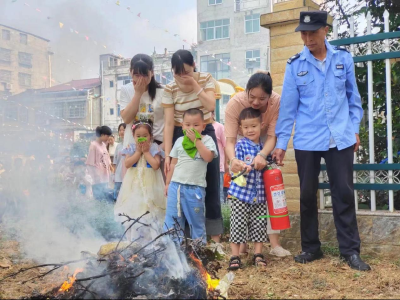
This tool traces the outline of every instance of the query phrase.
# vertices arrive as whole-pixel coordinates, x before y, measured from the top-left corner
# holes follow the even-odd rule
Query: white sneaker
[[[290,256],[292,255],[290,251],[287,250],[280,246],[278,246],[272,249],[271,248],[270,255],[271,255],[279,257],[283,257]]]

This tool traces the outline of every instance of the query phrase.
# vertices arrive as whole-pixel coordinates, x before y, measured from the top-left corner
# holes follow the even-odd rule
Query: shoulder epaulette
[[[300,56],[300,54],[298,53],[296,54],[290,58],[288,59],[287,63],[290,64],[295,60],[299,58]]]
[[[347,48],[343,46],[336,46],[335,48],[336,50],[340,50],[344,51],[349,52]]]

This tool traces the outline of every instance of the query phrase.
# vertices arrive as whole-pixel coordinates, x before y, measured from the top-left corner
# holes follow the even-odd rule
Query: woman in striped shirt
[[[184,112],[189,109],[194,108],[202,110],[204,114],[204,120],[207,125],[205,131],[201,134],[211,136],[217,145],[217,141],[214,128],[212,124],[212,112],[214,111],[216,103],[215,96],[215,82],[210,74],[196,71],[194,60],[192,54],[186,50],[179,50],[172,55],[171,63],[174,74],[174,80],[165,87],[162,102],[164,109],[164,118],[165,122],[164,131],[164,138],[165,152],[166,156],[164,170],[167,174],[170,170],[170,159],[169,155],[173,145],[178,138],[183,136],[182,125]],[[222,248],[219,243],[220,241],[220,236],[223,232],[223,226],[220,202],[219,171],[219,154],[218,157],[208,164],[206,178],[207,184],[205,201],[206,211],[206,231],[216,243],[216,250],[221,254],[223,254]]]

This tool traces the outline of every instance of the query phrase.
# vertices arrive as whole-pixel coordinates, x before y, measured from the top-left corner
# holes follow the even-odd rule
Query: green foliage
[[[366,21],[360,22],[358,16],[362,16],[370,12],[372,17],[372,33],[384,32],[384,21],[383,14],[386,9],[390,12],[389,21],[390,31],[400,30],[400,12],[399,1],[395,0],[366,0],[361,3],[356,1],[344,0],[340,1],[332,0],[326,0],[324,4],[324,9],[328,11],[337,19],[339,19],[339,25],[346,25],[340,27],[339,38],[349,37],[348,20],[352,14],[355,16],[355,28],[356,32],[362,32],[366,35]],[[373,61],[373,75],[374,131],[374,146],[375,152],[374,159],[375,163],[379,163],[387,159],[388,155],[387,149],[386,98],[386,78],[385,61]],[[356,65],[356,77],[365,112],[365,116],[360,131],[361,149],[358,154],[359,163],[369,163],[369,147],[368,92],[367,63],[362,63]],[[392,113],[393,159],[394,163],[400,163],[400,158],[397,154],[400,150],[400,62],[392,62],[391,66]],[[377,205],[377,209],[387,209],[388,201],[388,191],[376,191]],[[400,192],[394,192],[395,208],[400,210]],[[365,53],[367,44],[359,44],[354,46],[360,49],[360,53]],[[359,197],[369,199],[369,191],[361,191]],[[384,42],[374,42],[373,47],[379,44]]]

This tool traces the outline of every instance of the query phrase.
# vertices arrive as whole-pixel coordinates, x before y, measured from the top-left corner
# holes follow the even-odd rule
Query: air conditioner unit
[[[13,86],[11,85],[13,84],[7,83],[6,82],[6,87],[4,87],[8,90],[11,90]]]

